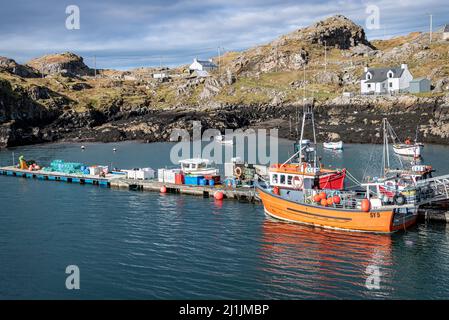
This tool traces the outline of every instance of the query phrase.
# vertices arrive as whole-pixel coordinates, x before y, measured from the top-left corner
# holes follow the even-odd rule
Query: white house
[[[216,64],[213,63],[211,59],[209,60],[198,60],[195,58],[193,63],[191,64],[189,68],[190,72],[197,71],[210,71],[214,70],[218,68]]]
[[[377,94],[394,93],[404,91],[409,88],[410,82],[414,78],[408,69],[407,64],[403,64],[399,67],[383,68],[371,68],[365,67],[364,73],[361,80],[361,94]]]

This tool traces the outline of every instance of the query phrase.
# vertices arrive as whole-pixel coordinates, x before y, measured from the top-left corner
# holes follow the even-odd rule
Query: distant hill
[[[30,60],[27,65],[42,73],[47,74],[56,74],[60,73],[65,74],[69,76],[82,76],[93,75],[94,71],[87,67],[84,63],[83,58],[73,53],[69,52],[67,52],[60,54],[54,54],[46,55],[42,57]]]
[[[82,57],[73,53],[50,54],[30,61],[24,66],[9,58],[0,57],[0,146],[66,139],[87,139],[109,141],[128,139],[140,139],[158,141],[167,137],[169,129],[174,126],[188,126],[188,119],[194,119],[201,112],[199,119],[209,125],[234,127],[247,126],[270,117],[289,117],[289,108],[304,104],[303,98],[313,102],[325,114],[338,105],[340,115],[348,117],[339,122],[332,119],[335,126],[351,118],[351,126],[346,128],[353,141],[363,142],[374,138],[375,131],[363,136],[358,133],[366,129],[360,125],[372,120],[374,124],[385,110],[392,110],[410,116],[404,126],[416,126],[421,121],[429,122],[421,128],[428,141],[440,142],[449,137],[449,125],[445,115],[449,113],[445,108],[449,105],[449,41],[443,41],[440,33],[434,33],[433,41],[429,44],[429,34],[417,32],[385,40],[368,41],[362,27],[343,16],[336,15],[279,37],[268,43],[239,52],[229,52],[212,60],[221,67],[205,78],[188,74],[186,65],[163,71],[170,75],[170,79],[154,79],[152,74],[159,72],[158,68],[138,68],[126,71],[114,70],[97,70],[95,78],[93,70],[86,65]],[[433,91],[429,93],[396,97],[358,97],[343,99],[342,92],[359,93],[359,82],[364,66],[396,66],[406,63],[414,77],[426,77],[431,80]],[[360,110],[369,106],[376,113],[363,118]],[[332,133],[342,133],[335,127],[325,129]],[[327,119],[323,119],[319,126],[325,126]],[[351,114],[355,109],[358,115]]]

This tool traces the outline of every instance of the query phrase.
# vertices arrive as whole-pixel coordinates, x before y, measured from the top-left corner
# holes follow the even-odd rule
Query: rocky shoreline
[[[132,140],[151,142],[168,141],[172,130],[176,128],[191,130],[193,121],[200,121],[203,130],[211,128],[220,130],[245,128],[267,129],[278,128],[280,138],[295,138],[295,118],[302,113],[302,104],[290,104],[288,105],[258,105],[244,106],[222,105],[206,105],[198,107],[158,109],[142,108],[127,110],[117,105],[112,106],[104,111],[92,110],[84,112],[49,110],[45,111],[32,108],[28,110],[16,109],[16,113],[9,114],[12,119],[0,125],[0,147],[7,147],[39,143],[64,141],[69,142],[114,142]],[[414,137],[417,127],[420,141],[426,143],[449,144],[449,95],[436,98],[418,98],[414,96],[382,97],[361,97],[349,99],[340,98],[322,103],[314,103],[318,140],[323,141],[340,139],[347,143],[381,143],[381,120],[386,116],[400,138]]]

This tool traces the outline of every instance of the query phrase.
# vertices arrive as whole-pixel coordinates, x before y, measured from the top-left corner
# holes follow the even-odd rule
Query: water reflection
[[[371,294],[365,285],[367,276],[366,272],[368,266],[377,266],[383,271],[383,286],[382,290],[375,292],[373,296],[384,296],[389,294],[388,285],[389,270],[392,264],[392,241],[390,236],[333,231],[286,223],[266,219],[262,225],[263,243],[261,247],[260,256],[263,261],[264,271],[271,276],[270,282],[277,291],[284,291],[289,294],[300,293],[310,298],[340,298],[353,295],[355,293],[369,295]]]

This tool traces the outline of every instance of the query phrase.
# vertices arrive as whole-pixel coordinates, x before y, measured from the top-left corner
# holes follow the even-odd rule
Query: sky
[[[449,7],[446,0],[383,0],[379,1],[349,0],[330,1],[326,0],[205,0],[201,1],[185,0],[95,0],[41,0],[37,1],[21,0],[0,0],[2,4],[0,12],[0,56],[10,57],[21,63],[45,54],[71,51],[84,57],[85,63],[92,67],[96,56],[97,68],[130,69],[136,67],[159,66],[172,66],[191,63],[194,58],[208,59],[224,51],[238,51],[271,41],[281,35],[298,29],[335,14],[343,14],[364,28],[369,40],[396,36],[415,31],[428,31],[430,20],[429,13],[433,15],[433,30],[449,22]],[[79,29],[66,29],[66,19],[73,23],[72,12],[66,13],[66,7],[75,4],[79,9]],[[379,23],[376,29],[366,29],[366,22],[372,12],[366,10],[373,4],[379,9]]]

